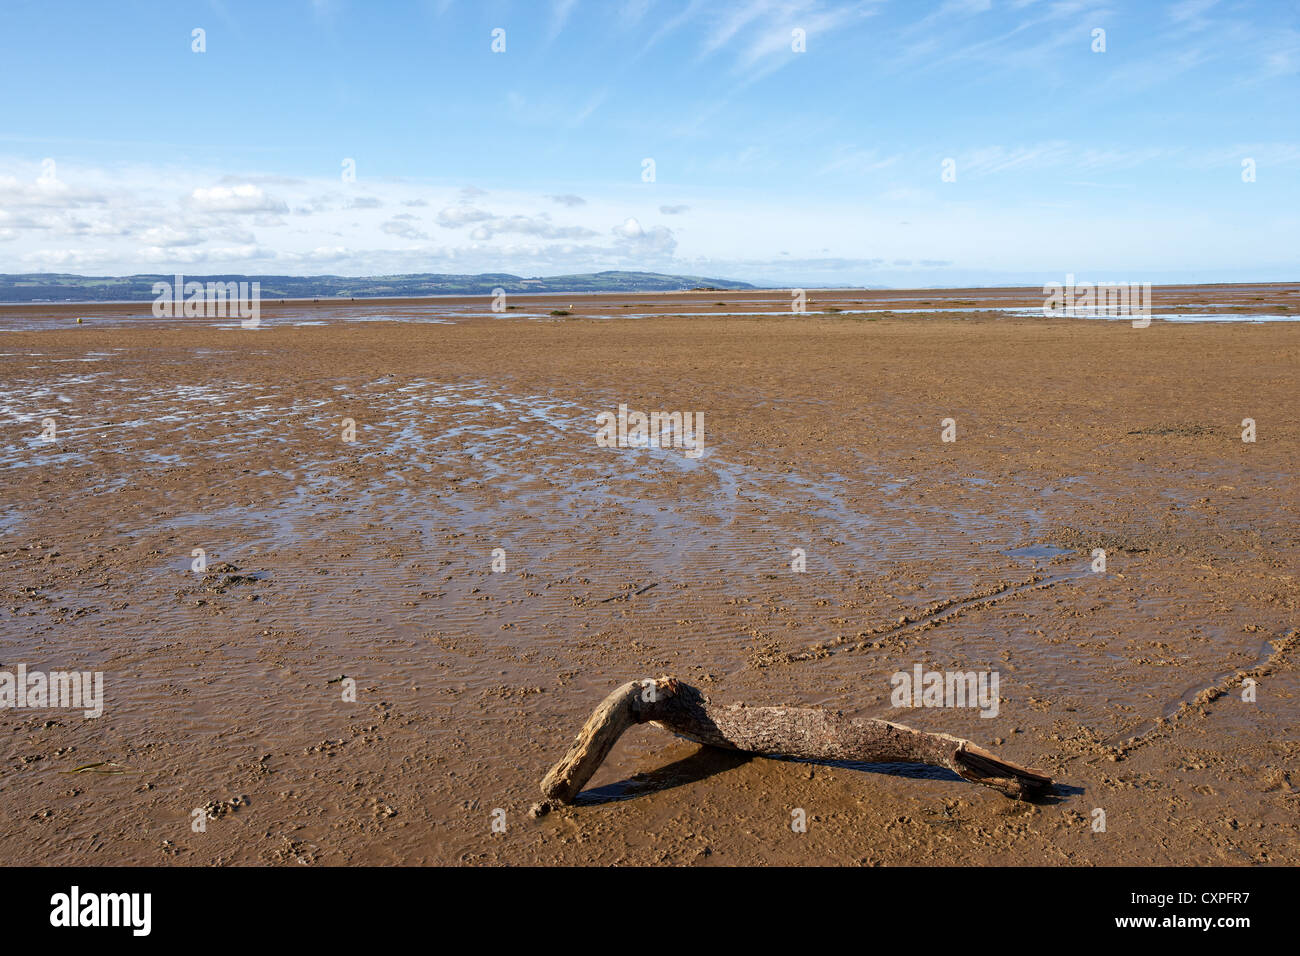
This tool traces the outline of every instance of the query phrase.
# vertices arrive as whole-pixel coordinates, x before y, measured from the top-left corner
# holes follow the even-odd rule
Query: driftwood
[[[540,787],[548,802],[569,803],[576,797],[626,729],[639,723],[652,723],[679,736],[707,746],[767,756],[803,758],[812,760],[926,764],[946,768],[968,781],[991,787],[1017,800],[1049,791],[1053,782],[1046,774],[1006,761],[971,742],[945,734],[927,733],[884,720],[851,718],[816,708],[723,706],[713,705],[699,690],[672,677],[627,682],[611,693],[589,718],[566,755],[545,775]]]

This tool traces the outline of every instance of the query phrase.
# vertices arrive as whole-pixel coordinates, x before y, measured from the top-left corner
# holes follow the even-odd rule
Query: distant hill
[[[508,274],[455,275],[449,274],[413,274],[369,277],[254,275],[184,275],[185,281],[211,282],[260,281],[261,299],[348,297],[413,297],[446,294],[492,294],[493,289],[502,288],[509,293],[656,292],[690,290],[695,288],[754,289],[752,284],[722,279],[641,272],[605,271],[600,273],[526,278]],[[111,301],[153,301],[153,284],[158,281],[173,282],[174,275],[144,274],[121,277],[102,277],[43,273],[35,274],[0,274],[0,303]]]

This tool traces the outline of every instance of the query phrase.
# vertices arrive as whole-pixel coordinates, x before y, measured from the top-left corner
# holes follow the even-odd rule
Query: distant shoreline
[[[597,273],[571,274],[548,277],[526,277],[505,273],[455,274],[428,273],[359,277],[327,275],[297,276],[272,274],[179,273],[184,283],[259,283],[261,300],[412,298],[495,294],[499,289],[509,295],[707,291],[733,291],[755,289],[751,283],[713,277],[626,271],[605,271]],[[58,273],[0,274],[0,302],[26,304],[124,303],[154,301],[156,284],[175,285],[177,273],[136,273],[128,276],[86,276]]]
[[[506,294],[514,297],[551,298],[570,296],[604,296],[742,294],[785,292],[793,288],[801,288],[809,292],[905,293],[982,292],[1040,293],[1041,286],[1033,284],[928,286],[902,286],[896,287],[833,285],[781,285],[765,286],[737,283],[687,288],[646,288],[624,289],[577,288],[567,289],[506,289]],[[392,302],[490,298],[494,292],[488,291],[451,291],[419,294],[362,293],[358,294],[330,293],[298,295],[281,295],[263,292],[261,298],[264,303],[299,304],[307,303]],[[153,303],[154,295],[125,298],[17,298],[6,295],[3,288],[7,281],[20,277],[0,274],[0,308],[32,306],[127,306]],[[1263,289],[1300,284],[1300,280],[1259,282],[1153,283],[1155,289],[1215,289],[1222,288]],[[185,277],[196,282],[259,282],[265,278],[281,278],[254,276],[196,276]],[[165,281],[168,277],[159,275],[129,277]]]
[[[530,321],[637,320],[675,317],[686,320],[823,320],[834,321],[927,320],[944,315],[975,321],[1156,321],[1162,323],[1300,323],[1300,282],[1267,285],[1154,286],[1144,304],[1112,311],[1079,305],[1074,312],[1055,313],[1040,287],[971,288],[946,290],[772,289],[508,294],[500,299],[480,294],[390,297],[260,298],[257,313],[261,328],[384,322],[451,325],[519,319]],[[70,328],[187,327],[240,328],[240,320],[253,314],[233,308],[184,314],[172,308],[159,312],[152,301],[102,302],[0,303],[0,332],[47,331]]]

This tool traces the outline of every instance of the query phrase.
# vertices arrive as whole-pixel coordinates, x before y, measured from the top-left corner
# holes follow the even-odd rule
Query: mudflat
[[[1300,495],[1298,489],[1300,323],[1124,321],[1032,317],[1042,298],[1021,289],[809,294],[809,314],[791,315],[783,292],[509,298],[518,309],[493,315],[486,300],[263,304],[260,329],[193,319],[153,320],[146,305],[1,307],[0,670],[103,672],[103,715],[58,708],[0,710],[0,853],[9,864],[651,864],[1239,864],[1300,863]],[[1038,803],[1012,801],[935,768],[765,760],[703,749],[648,726],[627,733],[576,805],[531,819],[540,780],[602,697],[625,680],[671,673],[723,702],[820,706],[959,735],[1056,778],[1057,794]],[[996,716],[971,707],[892,707],[892,676],[915,668],[999,675]],[[597,416],[620,408],[703,415],[702,450],[598,445]],[[1156,313],[1287,314],[1300,304],[1295,286],[1157,289]]]

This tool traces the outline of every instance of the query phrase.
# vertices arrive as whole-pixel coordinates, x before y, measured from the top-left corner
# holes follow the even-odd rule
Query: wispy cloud
[[[876,149],[861,149],[854,147],[836,147],[832,152],[832,158],[817,170],[818,175],[825,175],[835,173],[848,173],[854,175],[862,175],[888,168],[899,161],[900,155],[885,155]]]
[[[553,0],[552,4],[548,37],[548,42],[555,39],[564,29],[577,4],[577,0]]]

